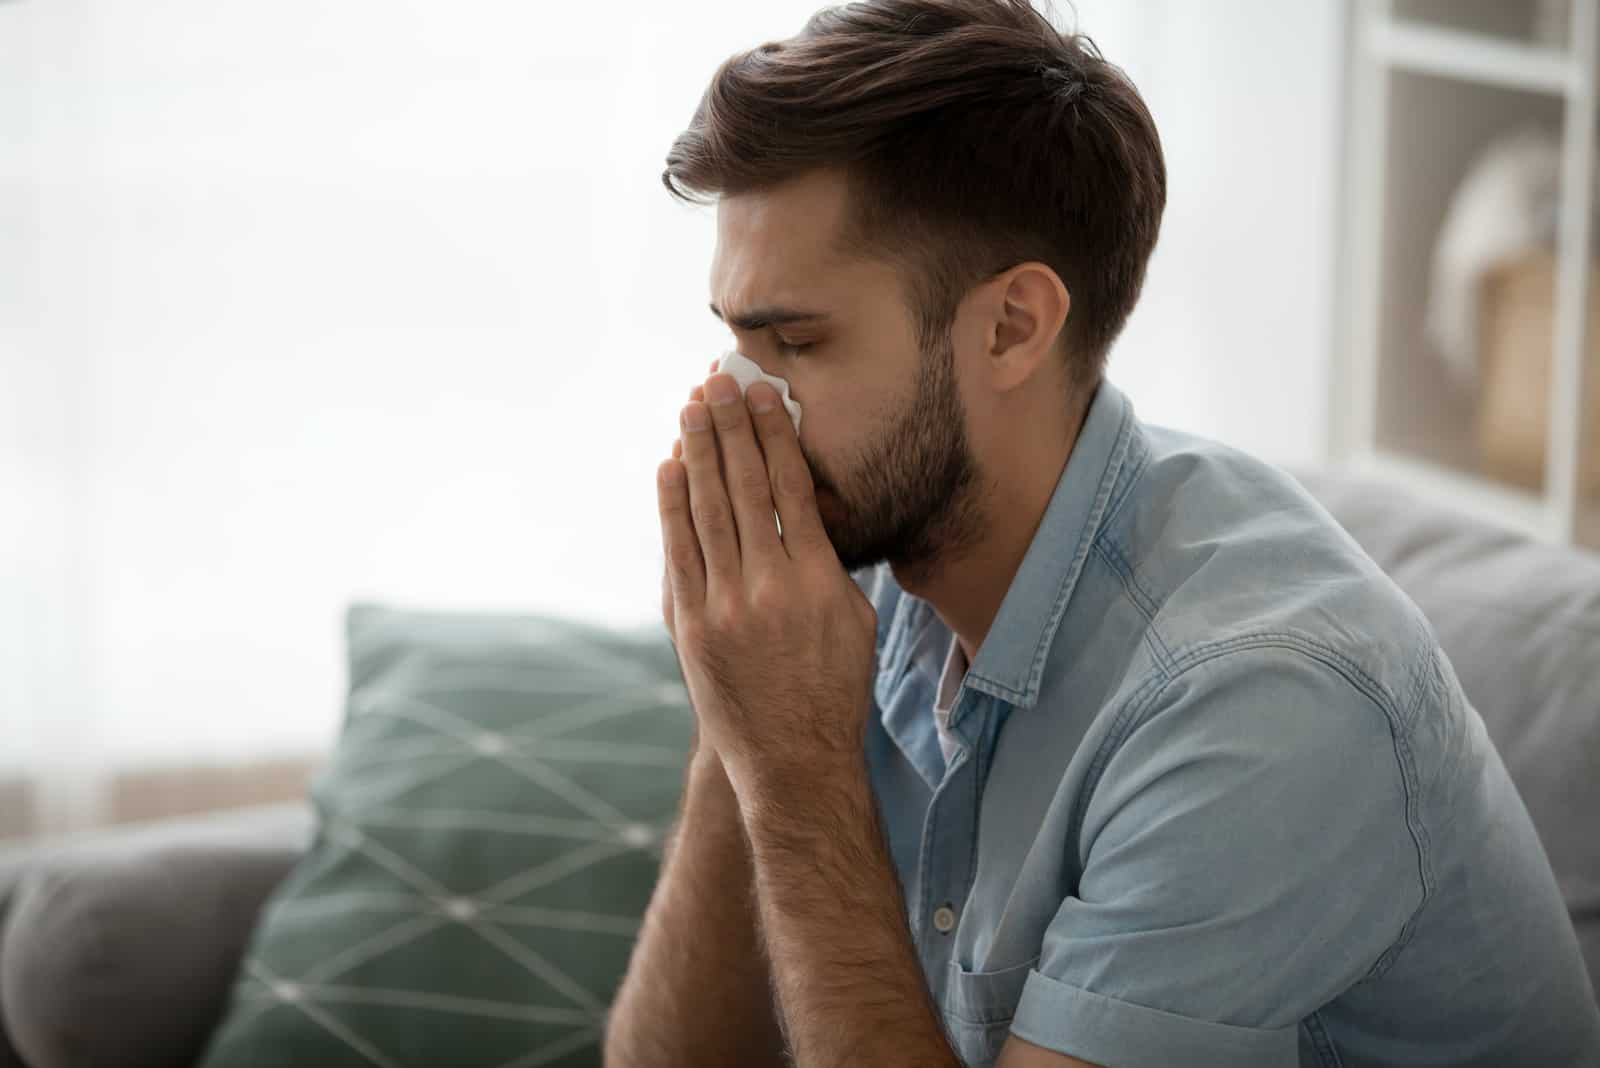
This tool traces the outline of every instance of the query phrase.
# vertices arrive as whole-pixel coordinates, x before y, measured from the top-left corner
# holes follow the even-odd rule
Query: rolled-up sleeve
[[[1423,840],[1408,818],[1409,779],[1398,710],[1386,695],[1305,644],[1267,642],[1195,659],[1139,705],[1130,705],[1098,755],[1100,768],[1074,841],[1083,868],[1076,894],[1063,902],[1047,930],[1039,961],[1026,982],[1011,1029],[1027,1041],[1092,1062],[1119,1066],[1295,1064],[1299,1021],[1388,960],[1424,896]]]

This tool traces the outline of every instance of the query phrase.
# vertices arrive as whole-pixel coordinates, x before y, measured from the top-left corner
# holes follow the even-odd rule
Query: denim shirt
[[[1099,1065],[1600,1065],[1600,1014],[1553,875],[1520,798],[1422,614],[1296,482],[1276,469],[1216,443],[1140,423],[1123,393],[1103,382],[1021,565],[959,688],[948,721],[958,747],[946,762],[932,715],[951,633],[928,603],[899,589],[887,564],[853,574],[878,611],[877,672],[866,754],[875,796],[926,982],[952,1044],[967,1065],[991,1065],[1009,1034]]]

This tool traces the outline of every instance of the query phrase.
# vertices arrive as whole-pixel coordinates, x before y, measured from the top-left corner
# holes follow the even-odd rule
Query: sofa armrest
[[[315,826],[310,806],[302,802],[235,811],[197,819],[169,821],[44,841],[0,851],[0,909],[10,899],[0,923],[0,1014],[17,1054],[32,1068],[74,1065],[192,1065],[224,1008],[230,984],[263,903],[308,847]]]

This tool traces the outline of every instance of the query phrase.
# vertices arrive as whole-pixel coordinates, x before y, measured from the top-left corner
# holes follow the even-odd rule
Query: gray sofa
[[[311,839],[312,815],[307,803],[294,803],[0,850],[0,1067],[191,1065],[224,1007],[229,985],[259,908]],[[1428,505],[1383,484],[1343,475],[1301,474],[1302,482],[1427,614],[1504,758],[1542,835],[1596,984],[1600,985],[1600,556],[1550,547]]]

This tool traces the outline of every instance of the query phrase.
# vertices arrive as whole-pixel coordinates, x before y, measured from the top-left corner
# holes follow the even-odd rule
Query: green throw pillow
[[[201,1068],[272,1065],[487,1068],[599,1065],[605,1013],[625,970],[658,871],[663,838],[677,811],[693,719],[671,643],[660,625],[620,631],[548,617],[428,613],[357,604],[347,615],[350,690],[342,737],[311,792],[320,822],[314,844],[264,908],[227,1009]]]

